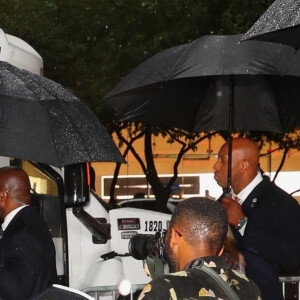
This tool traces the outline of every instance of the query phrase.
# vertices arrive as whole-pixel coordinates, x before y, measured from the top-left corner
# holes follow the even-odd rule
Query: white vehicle
[[[21,69],[25,69],[31,72],[39,75],[43,75],[43,60],[41,56],[27,43],[21,39],[12,35],[6,34],[0,27],[0,45],[1,49],[0,54],[0,60],[10,63],[15,66]]]
[[[122,207],[126,207],[139,208],[148,210],[155,211],[155,203],[156,199],[154,198],[131,198],[133,199],[122,200],[118,202],[118,206]],[[167,207],[168,213],[172,214],[177,204],[184,200],[182,199],[177,199],[169,198],[168,202],[167,203]]]
[[[57,260],[58,283],[83,291],[92,295],[98,292],[98,296],[107,291],[117,290],[123,280],[129,281],[134,288],[142,288],[150,279],[144,271],[142,262],[131,257],[128,252],[128,243],[131,237],[137,234],[153,234],[157,231],[167,229],[171,215],[140,209],[127,207],[112,209],[93,192],[89,190],[87,164],[80,164],[68,166],[61,170],[50,166],[32,162],[1,157],[1,166],[14,165],[21,167],[27,172],[30,178],[32,189],[32,205],[36,206],[47,223],[55,244]],[[114,299],[110,297],[105,299]]]
[[[52,235],[56,249],[58,279],[57,283],[63,285],[89,293],[97,299],[114,299],[118,292],[106,293],[104,291],[117,291],[120,284],[126,280],[130,282],[133,287],[143,287],[150,279],[144,272],[142,262],[135,259],[128,254],[128,243],[131,237],[137,234],[153,234],[157,231],[167,229],[171,215],[141,209],[125,208],[110,209],[89,187],[88,179],[89,177],[87,164],[78,164],[59,169],[43,164],[4,157],[0,157],[0,166],[14,165],[22,168],[29,174],[32,190],[32,205],[37,207],[47,224]],[[22,40],[6,34],[0,28],[0,42],[1,52],[0,59],[8,62],[20,68],[26,69],[40,75],[43,67],[42,59],[35,50]],[[131,291],[129,286],[127,293]]]

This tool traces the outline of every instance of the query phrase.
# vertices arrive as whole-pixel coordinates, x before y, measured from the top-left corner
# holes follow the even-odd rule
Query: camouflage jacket
[[[176,300],[195,300],[193,299],[210,300],[217,299],[230,300],[224,293],[222,289],[217,282],[199,268],[191,266],[204,263],[208,267],[212,268],[229,285],[241,300],[257,300],[261,299],[260,292],[256,284],[244,275],[233,270],[231,270],[222,257],[210,256],[195,260],[189,264],[186,269],[178,272],[165,275],[153,280],[145,286],[139,298],[145,300]]]

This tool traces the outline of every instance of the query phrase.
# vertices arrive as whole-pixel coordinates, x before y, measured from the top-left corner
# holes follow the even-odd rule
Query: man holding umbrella
[[[283,299],[278,273],[295,271],[300,265],[300,207],[297,201],[270,181],[268,177],[261,174],[259,167],[259,152],[254,142],[245,138],[238,138],[232,140],[232,172],[231,176],[232,192],[232,198],[224,196],[220,199],[222,204],[227,211],[229,223],[238,245],[246,260],[246,275],[257,283],[265,300]],[[214,166],[215,174],[214,178],[221,187],[227,187],[228,158],[228,143],[226,142],[221,148],[218,155],[218,159]]]

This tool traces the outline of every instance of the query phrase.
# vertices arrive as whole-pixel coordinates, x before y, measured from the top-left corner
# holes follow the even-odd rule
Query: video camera
[[[164,263],[164,254],[165,240],[166,230],[162,230],[164,231],[157,231],[154,235],[146,234],[137,234],[130,239],[129,244],[128,246],[130,255],[134,257],[135,259],[139,260],[143,260],[147,259],[148,256],[153,256],[162,259]]]

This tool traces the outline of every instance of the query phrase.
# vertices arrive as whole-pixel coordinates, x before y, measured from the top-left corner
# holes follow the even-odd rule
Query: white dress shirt
[[[260,171],[258,171],[256,176],[241,192],[237,194],[232,193],[237,199],[239,204],[242,205],[243,203],[252,191],[263,179],[262,175]],[[247,223],[247,221],[245,224],[239,231],[241,235],[244,235],[245,230]]]
[[[24,205],[22,206],[21,206],[17,208],[12,211],[4,218],[4,222],[2,223],[2,227],[3,231],[5,230],[11,221],[18,212],[25,207],[29,205]]]

